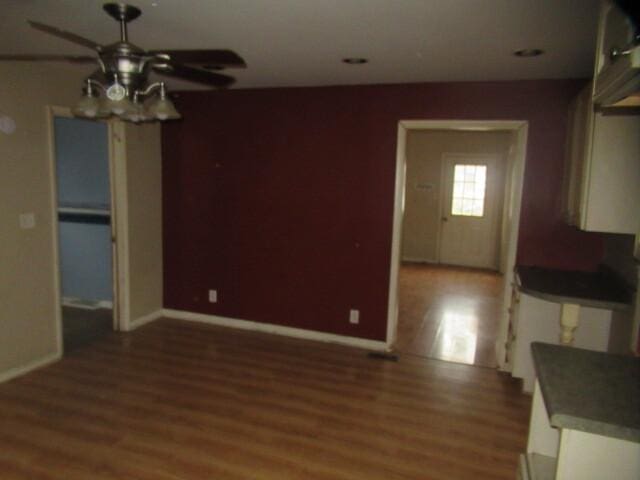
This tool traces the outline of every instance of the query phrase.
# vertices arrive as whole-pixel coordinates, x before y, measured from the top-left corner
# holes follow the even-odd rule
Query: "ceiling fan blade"
[[[229,76],[180,64],[170,63],[163,64],[156,64],[153,67],[158,73],[172,77],[183,79],[194,82],[221,88],[229,86],[235,82],[234,78]]]
[[[89,48],[99,51],[102,49],[101,45],[93,41],[67,31],[51,26],[42,23],[29,20],[28,22],[32,28],[39,30],[64,39],[83,46]]]
[[[88,56],[60,55],[52,55],[46,54],[42,55],[22,54],[0,54],[0,61],[58,61],[81,64],[88,63],[96,63],[96,58]]]
[[[170,61],[185,64],[205,65],[215,67],[242,68],[246,67],[245,61],[237,54],[230,50],[156,50],[148,53],[164,56],[168,56]]]
[[[87,78],[98,81],[104,84],[107,83],[108,80],[102,69],[98,68],[93,72]]]

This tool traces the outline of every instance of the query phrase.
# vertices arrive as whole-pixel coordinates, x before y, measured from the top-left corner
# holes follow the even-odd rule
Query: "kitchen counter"
[[[640,443],[640,358],[637,358],[537,342],[532,342],[531,347],[538,380],[551,426],[562,429],[569,429]]]
[[[631,300],[631,293],[619,279],[605,270],[594,272],[567,271],[524,266],[518,266],[516,270],[516,276],[520,291],[545,300],[562,304],[569,303],[583,306],[613,310],[626,310],[630,308]]]

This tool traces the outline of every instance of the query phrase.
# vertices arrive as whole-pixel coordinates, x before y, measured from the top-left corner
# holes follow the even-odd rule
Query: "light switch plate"
[[[21,229],[31,229],[35,227],[35,214],[33,213],[23,213],[19,215],[19,224]]]

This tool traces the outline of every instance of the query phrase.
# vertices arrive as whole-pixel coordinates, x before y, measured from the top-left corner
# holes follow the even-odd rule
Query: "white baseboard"
[[[385,342],[321,332],[265,323],[236,319],[226,317],[169,309],[163,309],[163,316],[183,320],[192,321],[214,325],[274,334],[303,339],[313,340],[349,346],[377,351],[387,351],[387,345]]]
[[[136,320],[131,321],[127,330],[130,331],[134,330],[163,316],[163,311],[164,310],[160,309],[151,313],[135,319]]]
[[[434,259],[427,259],[423,258],[409,257],[403,256],[401,260],[401,262],[414,263],[419,263],[431,265],[436,265],[439,263]]]
[[[105,309],[113,309],[113,301],[109,300],[85,300],[73,297],[62,297],[62,305],[67,306],[91,310],[95,310],[100,308]]]
[[[62,356],[61,352],[56,352],[30,362],[24,365],[16,367],[4,372],[0,372],[0,383],[4,382],[25,374],[36,369],[43,367],[59,360]]]

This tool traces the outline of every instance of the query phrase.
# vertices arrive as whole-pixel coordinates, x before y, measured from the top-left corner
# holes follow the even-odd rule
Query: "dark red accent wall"
[[[561,188],[568,103],[582,85],[583,81],[526,81],[518,82],[412,84],[408,85],[270,89],[180,93],[177,103],[184,120],[163,125],[164,307],[199,312],[384,341],[386,327],[398,121],[410,119],[457,119],[524,120],[530,122],[518,254],[518,263],[568,269],[593,269],[603,256],[602,236],[584,233],[564,225],[561,219]],[[360,325],[348,324],[348,315],[351,308],[360,309]],[[207,289],[218,289],[219,303],[208,303]]]

